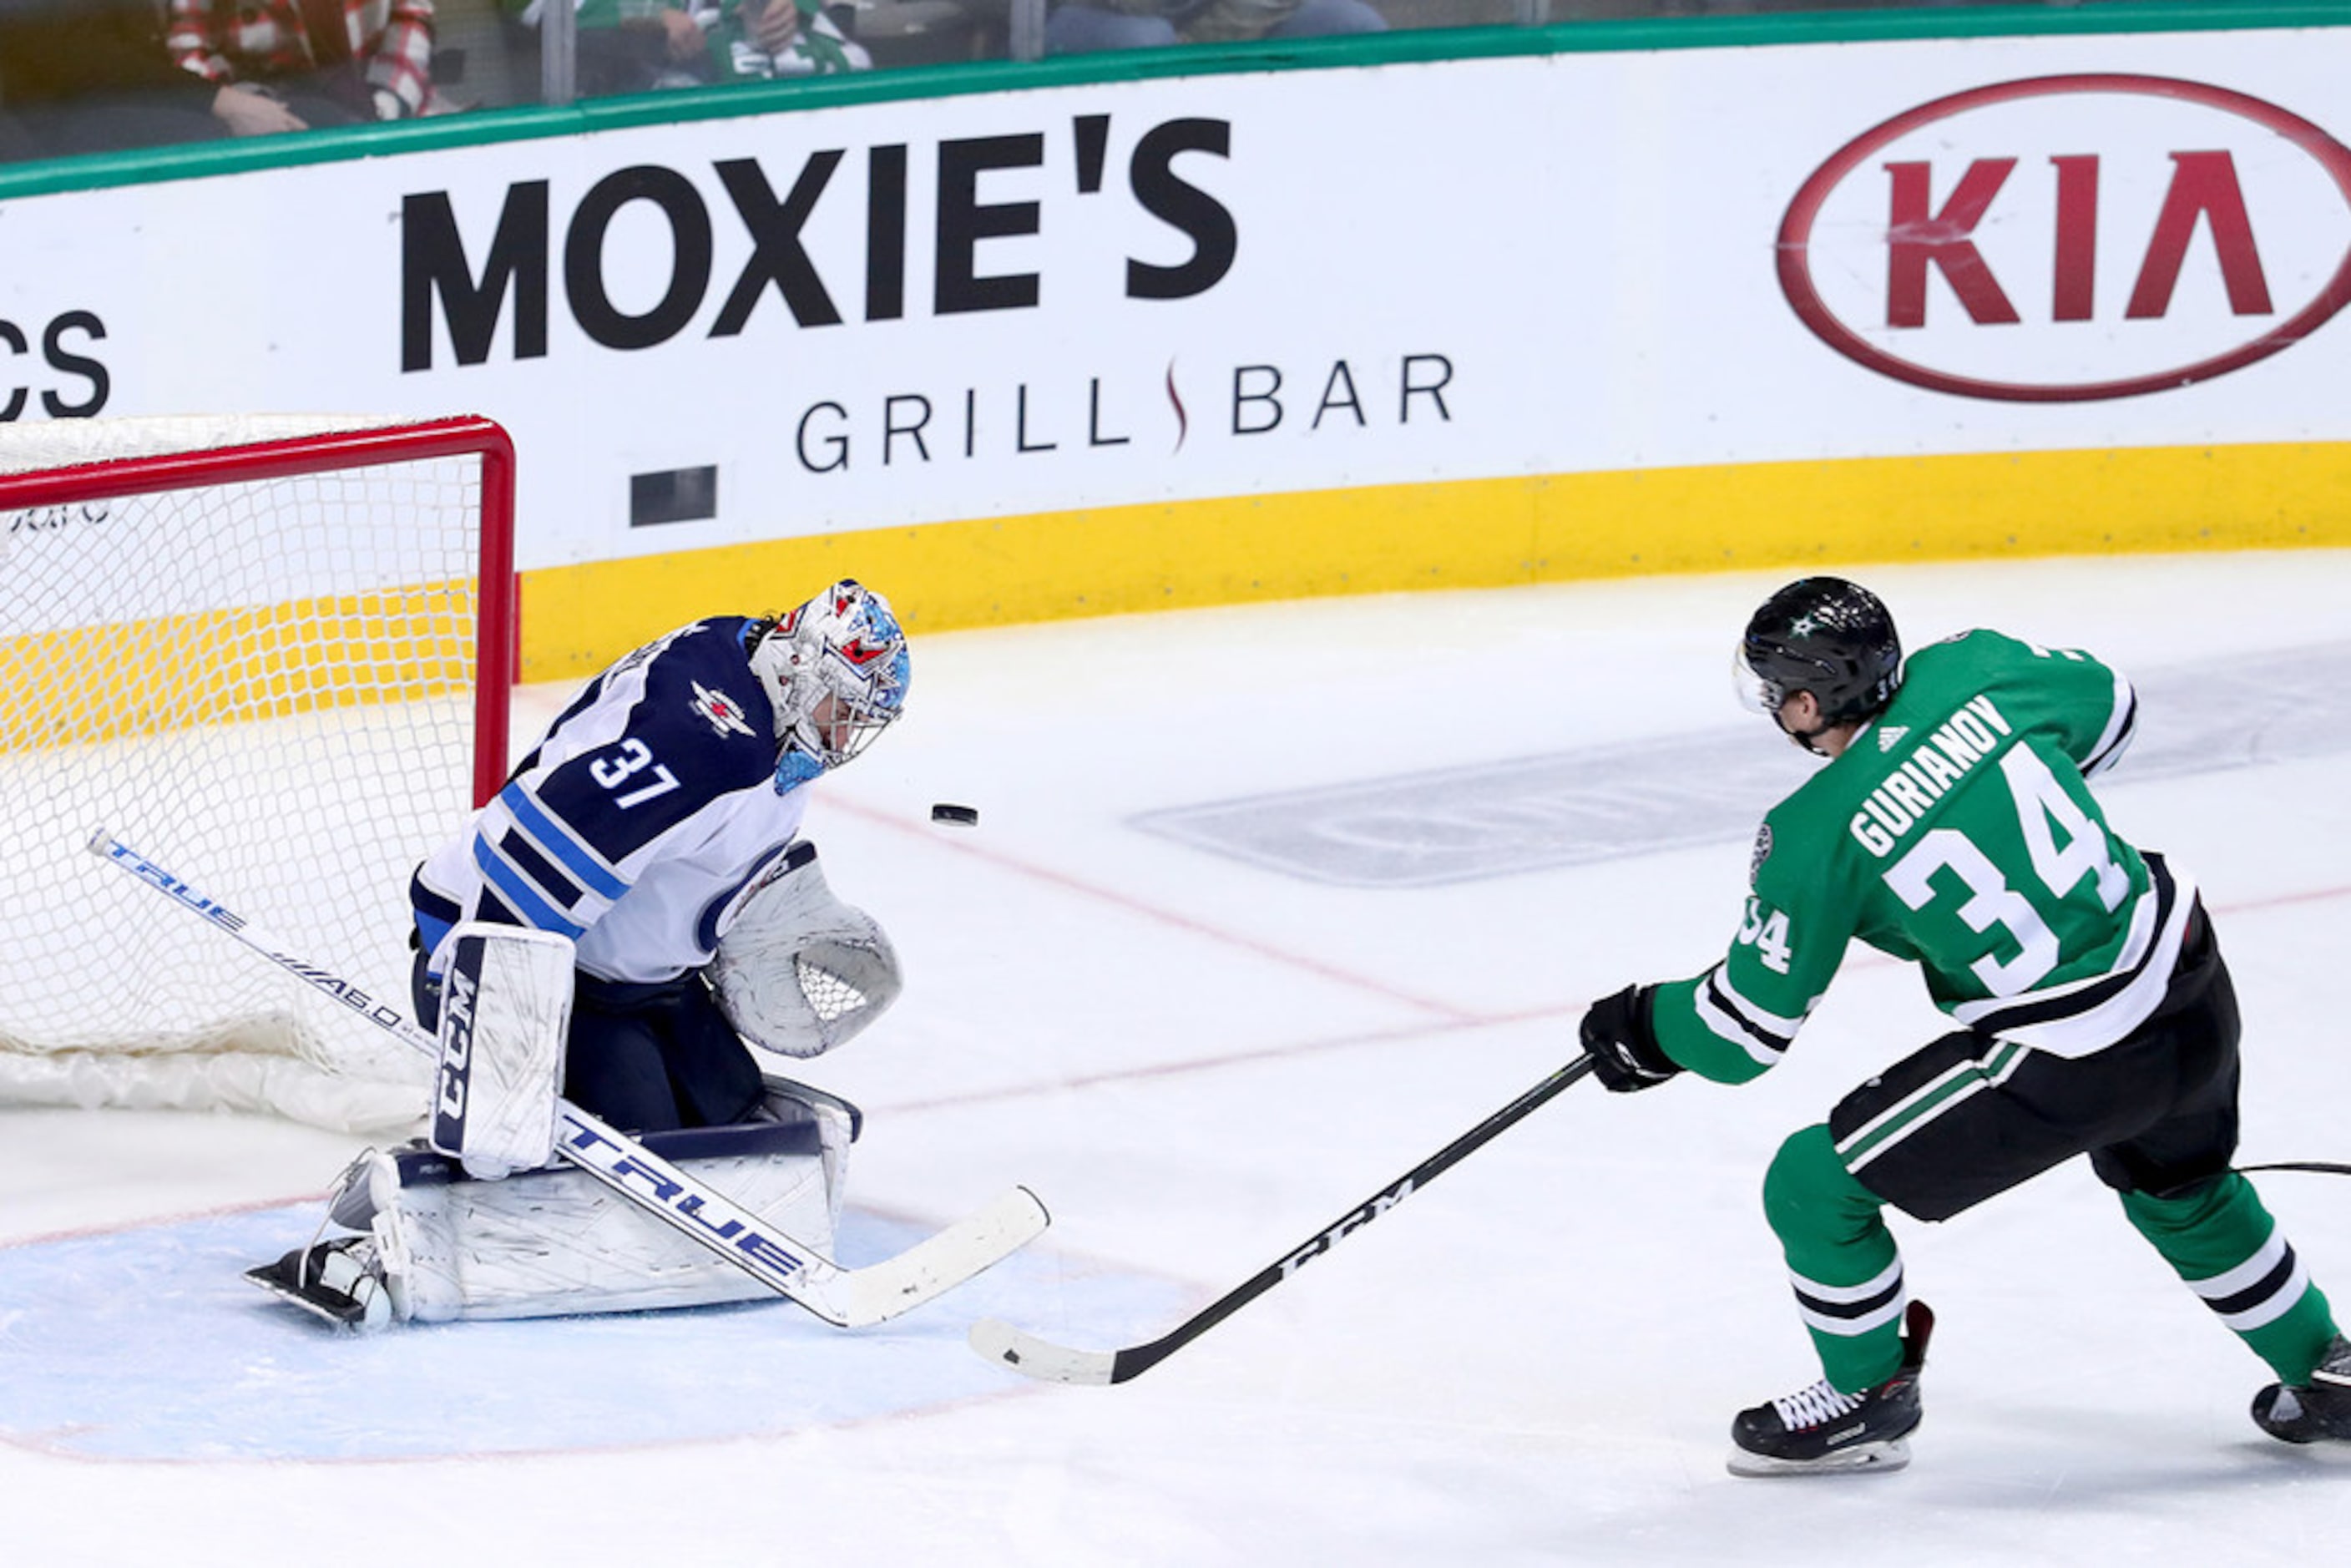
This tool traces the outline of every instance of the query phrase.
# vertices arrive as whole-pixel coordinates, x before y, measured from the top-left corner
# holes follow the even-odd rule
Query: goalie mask
[[[778,793],[788,790],[853,758],[898,716],[911,679],[911,663],[905,637],[885,599],[852,580],[842,580],[799,607],[772,621],[752,651],[751,664],[773,706],[780,750],[776,779]]]

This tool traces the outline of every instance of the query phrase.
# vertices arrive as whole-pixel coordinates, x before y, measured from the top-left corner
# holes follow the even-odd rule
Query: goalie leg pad
[[[438,1033],[442,1055],[433,1107],[432,1146],[460,1160],[468,1174],[486,1181],[549,1164],[555,1156],[555,1105],[563,1073],[575,973],[573,945],[560,935],[497,925],[467,922],[452,933],[443,983]]]
[[[785,1125],[812,1118],[817,1133],[827,1207],[825,1228],[828,1239],[838,1227],[850,1149],[862,1132],[862,1113],[855,1104],[833,1093],[769,1073],[763,1076],[762,1118]],[[792,1232],[806,1240],[806,1232]]]
[[[813,845],[802,840],[748,885],[726,914],[707,977],[729,1024],[755,1045],[795,1058],[812,1057],[844,1043],[874,1021],[903,990],[903,977],[893,946],[872,916],[841,901],[829,887]]]
[[[559,1166],[488,1182],[469,1179],[453,1160],[423,1145],[410,1145],[370,1171],[365,1199],[340,1194],[334,1218],[368,1229],[389,1266],[401,1318],[423,1322],[515,1319],[691,1306],[772,1298],[767,1287],[615,1195],[583,1172]],[[769,1096],[766,1121],[648,1135],[645,1145],[818,1251],[831,1251],[848,1139],[846,1115],[781,1092]]]

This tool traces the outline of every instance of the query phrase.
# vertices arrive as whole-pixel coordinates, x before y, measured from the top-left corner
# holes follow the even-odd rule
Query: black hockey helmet
[[[1867,590],[1842,579],[1823,576],[1802,579],[1778,591],[1751,616],[1736,659],[1741,699],[1754,711],[1775,716],[1787,696],[1799,690],[1813,693],[1827,726],[1869,718],[1884,709],[1900,683],[1901,649],[1893,620],[1883,603]]]

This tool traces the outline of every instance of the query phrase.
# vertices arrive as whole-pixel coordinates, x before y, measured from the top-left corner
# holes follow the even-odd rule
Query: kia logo
[[[2021,402],[2078,402],[2129,396],[2191,385],[2254,363],[2313,334],[2351,299],[2351,152],[2311,122],[2244,94],[2184,80],[2137,75],[2084,73],[1982,87],[1923,104],[1875,127],[1835,152],[1801,187],[1782,221],[1775,256],[1782,292],[1802,322],[1835,350],[1868,369],[1918,387],[1964,396]]]

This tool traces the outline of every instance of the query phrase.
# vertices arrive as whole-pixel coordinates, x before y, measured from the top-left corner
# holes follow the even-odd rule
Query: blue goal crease
[[[963,1333],[975,1316],[1051,1313],[1068,1276],[1059,1261],[1032,1246],[945,1299],[878,1328],[844,1334],[778,1301],[671,1312],[408,1327],[361,1336],[308,1317],[242,1280],[243,1270],[308,1241],[319,1221],[308,1203],[0,1247],[0,1437],[50,1454],[96,1460],[334,1461],[603,1450],[701,1443],[911,1415],[1027,1385],[970,1354]],[[1177,1310],[1180,1287],[1138,1275],[1091,1275],[1083,1281],[1089,1307],[1139,1323]],[[843,1251],[890,1253],[921,1239],[923,1228],[852,1209],[843,1218]]]

